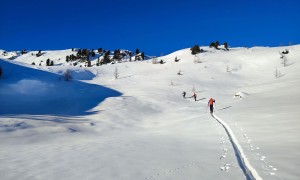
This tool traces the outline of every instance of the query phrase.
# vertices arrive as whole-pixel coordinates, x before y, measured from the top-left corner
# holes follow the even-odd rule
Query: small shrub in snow
[[[282,63],[285,68],[288,64],[288,60],[287,59],[283,54],[282,59]]]
[[[171,86],[175,86],[174,82],[172,80],[170,84]]]
[[[194,61],[195,65],[197,63],[202,63],[202,59],[200,59],[200,57],[196,55],[195,54]]]
[[[72,74],[70,70],[66,70],[62,75],[62,78],[66,81],[71,81],[72,79]]]
[[[177,72],[177,75],[183,75],[181,69]]]
[[[119,72],[117,67],[116,66],[114,73],[115,80],[116,79],[120,78],[119,77]]]
[[[153,58],[152,59],[152,64],[157,64],[158,63],[158,59],[159,58],[155,57]]]
[[[230,68],[227,64],[226,68],[226,72],[231,72]]]
[[[42,54],[40,49],[39,51],[36,55],[36,57],[40,57]]]
[[[280,78],[281,77],[281,73],[276,67],[275,72],[274,74],[276,78]]]

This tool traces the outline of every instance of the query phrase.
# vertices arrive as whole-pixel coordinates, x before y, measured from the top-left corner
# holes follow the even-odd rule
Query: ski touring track
[[[238,141],[230,127],[221,119],[214,113],[211,113],[212,117],[218,121],[224,128],[229,138],[235,152],[238,163],[242,170],[247,180],[262,180],[262,179],[258,174],[254,168],[252,167],[244,153]]]

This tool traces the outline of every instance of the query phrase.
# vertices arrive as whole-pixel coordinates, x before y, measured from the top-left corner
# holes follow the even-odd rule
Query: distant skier
[[[213,113],[213,108],[214,110],[213,104],[214,106],[215,100],[211,98],[210,99],[208,102],[208,106],[210,106],[210,113]]]
[[[194,100],[197,101],[196,98],[197,100],[197,93],[196,95],[195,91],[192,97],[194,97]]]
[[[184,90],[182,94],[184,99],[185,97],[186,99],[186,92]]]

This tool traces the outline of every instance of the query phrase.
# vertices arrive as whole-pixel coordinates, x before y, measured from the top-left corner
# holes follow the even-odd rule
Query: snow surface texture
[[[218,117],[213,113],[212,114],[212,115],[225,129],[229,137],[236,152],[238,161],[240,161],[240,165],[243,170],[245,175],[248,178],[246,179],[260,180],[262,179],[257,173],[255,169],[252,167],[243,151],[234,134],[231,129],[223,120]]]
[[[300,45],[273,48],[265,47],[241,48],[232,48],[228,51],[219,50],[203,47],[205,52],[193,57],[188,49],[179,50],[169,55],[157,58],[166,62],[165,64],[153,64],[151,60],[145,61],[120,63],[88,68],[71,66],[65,62],[66,55],[70,55],[71,50],[55,51],[41,51],[45,54],[40,57],[32,56],[33,51],[23,55],[16,52],[8,52],[2,55],[4,51],[0,51],[0,64],[3,70],[3,75],[0,80],[0,169],[1,179],[146,179],[180,180],[185,179],[260,179],[299,179],[300,175],[298,170],[300,157],[300,127],[299,118],[300,96],[299,92],[300,84]],[[210,97],[216,99],[215,116],[225,124],[226,129],[210,115],[207,102]],[[68,70],[72,74],[72,81],[65,81],[61,75]],[[282,63],[281,52],[288,49],[289,53],[283,56],[288,60],[285,67]],[[47,58],[54,60],[54,67],[48,67],[44,64]],[[114,73],[117,66],[119,77],[115,79]],[[192,98],[193,92],[197,93],[197,102]],[[187,92],[186,98],[181,97],[183,90]],[[181,60],[175,62],[175,57]],[[42,61],[42,66],[37,65]]]

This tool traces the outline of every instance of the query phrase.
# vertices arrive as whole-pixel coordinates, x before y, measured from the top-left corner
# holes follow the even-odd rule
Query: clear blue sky
[[[74,47],[81,48],[92,48],[96,49],[100,47],[111,50],[118,49],[128,49],[133,51],[137,48],[149,55],[157,55],[166,54],[184,48],[190,47],[196,44],[208,46],[211,41],[227,42],[231,46],[276,46],[294,44],[300,44],[300,0],[239,0],[234,1],[226,0],[130,0],[123,1],[119,0],[87,0],[83,1],[69,0],[0,0],[0,49],[11,50],[19,50],[23,49],[32,50],[46,50],[65,49]]]

